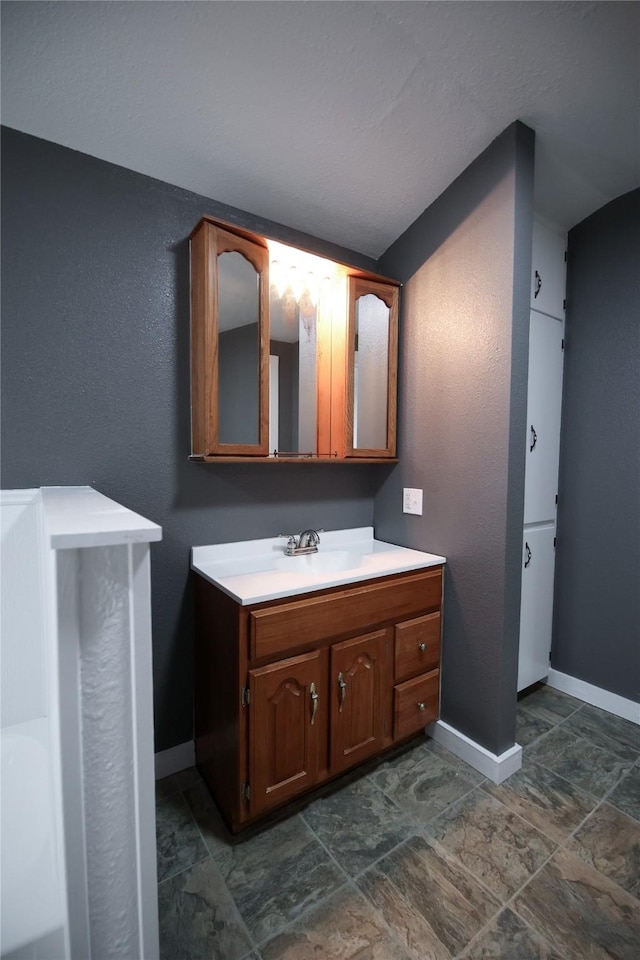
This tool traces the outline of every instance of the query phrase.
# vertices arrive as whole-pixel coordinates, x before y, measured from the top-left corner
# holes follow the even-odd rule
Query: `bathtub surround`
[[[15,709],[22,688],[27,701],[32,677],[44,676],[42,695],[34,716],[3,714],[2,743],[3,763],[2,954],[52,956],[140,958],[157,956],[156,850],[153,811],[154,796],[149,543],[161,539],[160,527],[87,487],[52,488],[26,492],[31,499],[18,502],[17,491],[2,492],[3,695],[14,687],[15,695],[6,698]],[[6,619],[4,600],[23,593],[27,585],[30,603],[42,616],[31,625],[10,602]],[[50,952],[52,931],[65,942],[61,952]],[[29,532],[24,511],[36,512]],[[9,767],[4,767],[7,748],[11,753]]]

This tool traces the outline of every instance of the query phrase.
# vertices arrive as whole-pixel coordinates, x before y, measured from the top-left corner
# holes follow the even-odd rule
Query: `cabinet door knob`
[[[311,725],[314,725],[316,714],[317,712],[319,696],[317,692],[315,683],[312,682],[310,685],[310,695],[312,703],[312,708]]]
[[[421,642],[418,647],[421,652],[425,652],[427,648],[427,644],[425,642]]]
[[[338,682],[340,693],[340,701],[339,712],[342,712],[343,707],[346,695],[346,691],[347,685],[345,681],[341,672],[338,675]]]
[[[423,702],[418,702],[417,706],[420,711],[423,712],[426,710],[426,704]]]

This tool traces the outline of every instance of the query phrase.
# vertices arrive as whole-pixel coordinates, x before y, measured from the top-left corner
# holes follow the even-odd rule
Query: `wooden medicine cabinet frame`
[[[345,449],[344,455],[349,458],[394,458],[396,453],[397,370],[399,288],[388,283],[351,275],[348,280],[348,312],[346,366],[346,374]],[[374,295],[386,305],[389,311],[387,350],[386,444],[382,447],[354,447],[355,403],[355,358],[357,315],[357,302],[359,298],[370,294]]]
[[[190,234],[191,280],[191,402],[192,460],[202,462],[395,463],[399,282],[332,260],[344,294],[343,309],[323,309],[320,303],[317,316],[316,386],[316,452],[274,455],[269,449],[270,253],[266,238],[205,215]],[[218,256],[225,252],[238,252],[254,267],[258,278],[258,413],[259,435],[257,443],[221,443],[218,404],[219,379],[218,375],[219,353]],[[358,448],[353,446],[355,309],[357,297],[372,292],[389,306],[387,402],[387,441],[385,447],[377,449]]]
[[[198,459],[211,456],[252,458],[268,456],[268,369],[269,363],[268,248],[261,238],[238,231],[226,229],[208,218],[203,218],[191,235],[191,311],[192,453]],[[242,255],[256,271],[257,278],[258,332],[258,438],[257,443],[229,443],[220,441],[218,390],[219,349],[218,256],[228,252],[236,252]]]

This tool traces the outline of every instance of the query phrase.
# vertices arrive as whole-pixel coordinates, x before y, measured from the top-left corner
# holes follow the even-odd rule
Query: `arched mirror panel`
[[[268,449],[269,352],[268,281],[268,258],[266,246],[244,236],[226,231],[203,218],[191,238],[192,452],[194,456],[251,457],[266,456]]]
[[[359,278],[349,278],[349,318],[347,364],[348,393],[347,398],[347,455],[357,457],[395,457],[395,409],[398,291],[396,287]]]

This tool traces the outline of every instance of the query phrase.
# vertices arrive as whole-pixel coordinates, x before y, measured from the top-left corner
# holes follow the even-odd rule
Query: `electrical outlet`
[[[423,490],[415,488],[403,488],[403,512],[409,514],[422,515],[423,511]]]

